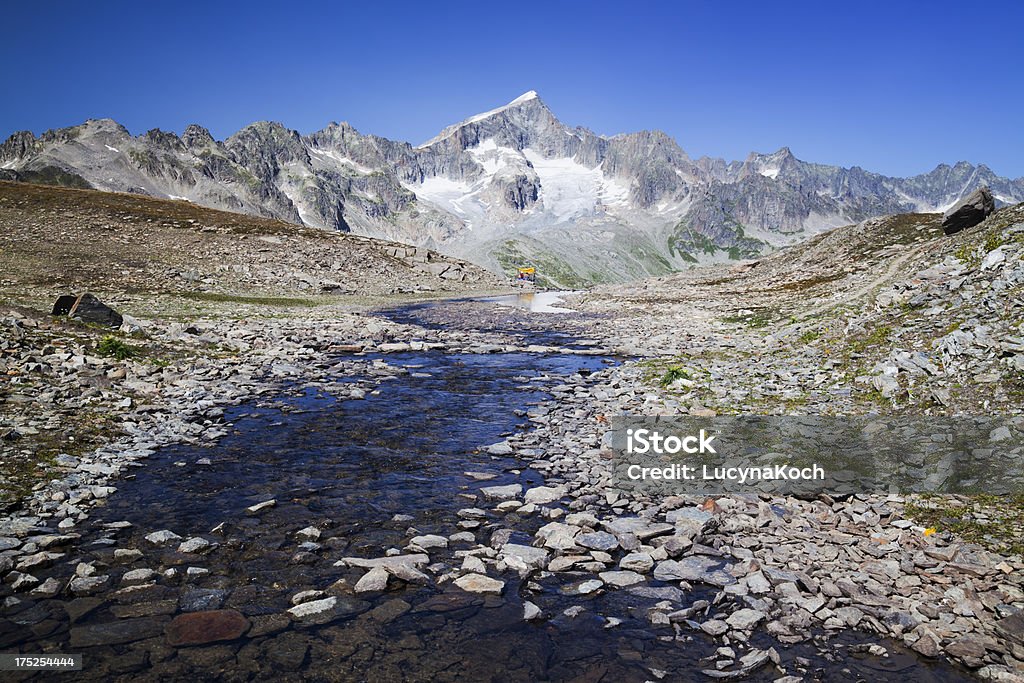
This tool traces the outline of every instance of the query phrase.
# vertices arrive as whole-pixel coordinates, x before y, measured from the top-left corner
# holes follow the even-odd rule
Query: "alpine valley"
[[[863,170],[810,163],[795,158],[787,147],[770,154],[751,153],[743,162],[709,158],[691,159],[673,139],[658,130],[606,136],[560,122],[532,90],[497,109],[470,117],[418,146],[359,132],[344,122],[306,136],[275,122],[255,122],[221,142],[199,125],[189,125],[181,136],[155,129],[136,137],[111,119],[90,120],[74,127],[51,130],[38,137],[27,131],[16,133],[0,146],[0,178],[141,194],[424,246],[509,274],[518,265],[535,265],[547,285],[562,287],[630,280],[684,269],[696,263],[751,258],[831,228],[889,214],[942,212],[980,186],[989,186],[998,206],[1024,201],[1024,179],[999,178],[987,166],[961,162],[909,178],[889,177]]]

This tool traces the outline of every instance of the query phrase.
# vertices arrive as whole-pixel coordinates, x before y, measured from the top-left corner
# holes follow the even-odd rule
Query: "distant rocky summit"
[[[346,123],[334,123],[307,136],[273,122],[257,122],[219,142],[202,126],[189,125],[181,136],[155,129],[135,137],[109,118],[44,133],[18,132],[0,146],[0,178],[149,195],[429,247],[510,274],[518,265],[535,265],[544,283],[565,287],[665,274],[700,262],[748,259],[823,230],[893,213],[945,211],[983,185],[991,189],[991,201],[1000,205],[1024,202],[1024,179],[1002,179],[985,166],[961,162],[909,178],[888,177],[859,169],[814,164],[797,159],[788,148],[731,162],[710,158],[691,159],[673,139],[658,130],[606,136],[560,122],[532,90],[503,106],[450,126],[421,146],[360,133]]]

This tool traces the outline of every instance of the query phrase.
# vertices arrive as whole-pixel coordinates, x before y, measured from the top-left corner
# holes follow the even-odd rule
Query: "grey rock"
[[[181,543],[178,547],[178,552],[185,553],[203,553],[211,550],[214,544],[202,537],[192,537]]]
[[[721,586],[729,585],[736,582],[735,577],[720,569],[721,561],[713,558],[702,556],[692,556],[677,560],[666,560],[657,564],[654,569],[654,578],[663,581],[670,581],[677,580],[706,583]]]
[[[513,558],[517,560],[527,567],[536,569],[543,568],[550,554],[542,548],[538,548],[517,544],[507,543],[501,547],[498,556],[499,559],[508,559]]]
[[[122,585],[136,585],[145,583],[155,578],[157,574],[154,570],[147,568],[132,570],[125,573],[121,578]]]
[[[179,607],[182,612],[194,612],[212,610],[218,609],[222,607],[229,594],[227,590],[223,589],[210,589],[197,588],[183,591],[179,597]]]
[[[709,635],[714,636],[719,636],[725,634],[729,629],[729,625],[724,621],[716,619],[711,619],[700,624],[700,628]]]
[[[97,576],[77,577],[72,579],[69,586],[70,591],[77,596],[91,595],[107,588],[110,582],[110,577],[106,575]]]
[[[606,584],[617,587],[622,587],[631,586],[645,581],[644,576],[634,571],[608,571],[599,573],[600,579]]]
[[[474,593],[500,594],[504,586],[504,582],[493,578],[478,574],[466,574],[455,579],[454,584],[463,590]]]
[[[601,531],[596,532],[578,534],[575,538],[575,543],[580,546],[590,549],[608,552],[619,547],[619,543],[615,536],[607,532]]]
[[[354,587],[355,593],[373,592],[377,592],[386,590],[390,574],[382,565],[371,569],[358,580]]]
[[[369,603],[359,600],[342,596],[331,596],[323,599],[305,602],[290,608],[287,612],[293,620],[303,625],[316,626],[351,617],[366,611],[369,607]]]
[[[726,623],[732,628],[741,631],[750,631],[768,616],[767,614],[758,610],[747,608],[743,608],[733,613],[726,619]]]
[[[145,536],[145,540],[154,545],[161,546],[165,545],[169,543],[182,540],[182,537],[168,530],[156,531]]]
[[[524,498],[524,503],[532,503],[540,505],[544,505],[558,500],[566,495],[566,489],[562,486],[542,486],[532,488],[526,491]]]
[[[508,485],[484,487],[480,489],[482,494],[487,500],[496,500],[500,501],[513,499],[519,496],[522,492],[522,486],[519,484],[512,484]]]

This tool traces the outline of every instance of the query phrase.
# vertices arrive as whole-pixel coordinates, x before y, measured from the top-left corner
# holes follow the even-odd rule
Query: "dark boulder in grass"
[[[71,295],[64,295],[57,298],[50,315],[66,315],[84,322],[105,325],[112,327],[120,327],[123,321],[122,315],[112,308],[103,303],[96,297],[88,292],[77,296]]]
[[[951,235],[978,224],[996,209],[993,197],[990,191],[986,186],[976,190],[944,213],[942,227],[945,235]]]

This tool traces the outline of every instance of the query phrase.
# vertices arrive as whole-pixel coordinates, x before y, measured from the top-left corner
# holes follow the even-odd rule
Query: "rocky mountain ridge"
[[[342,122],[305,136],[276,122],[254,122],[220,143],[202,126],[189,125],[181,136],[155,129],[136,137],[113,120],[103,119],[44,133],[18,132],[0,146],[0,178],[143,194],[430,247],[507,273],[517,265],[534,264],[550,285],[569,286],[663,274],[697,263],[752,257],[827,229],[893,213],[942,211],[979,186],[989,186],[1000,205],[1024,201],[1024,179],[1002,179],[985,166],[961,162],[909,178],[892,178],[860,169],[813,164],[797,159],[787,147],[770,154],[751,153],[743,162],[709,158],[691,159],[673,139],[658,130],[606,136],[560,122],[534,91],[498,108],[466,119],[419,146],[362,133]]]

